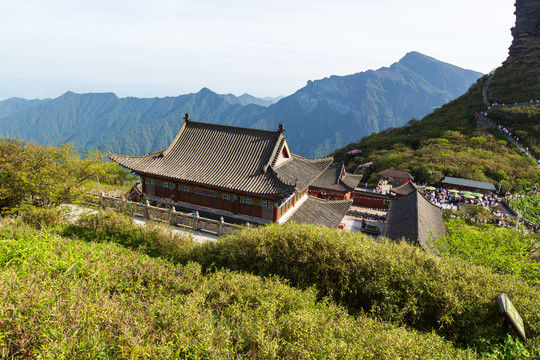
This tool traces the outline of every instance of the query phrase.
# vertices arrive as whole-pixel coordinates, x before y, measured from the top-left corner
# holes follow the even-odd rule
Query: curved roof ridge
[[[323,158],[313,159],[306,158],[302,156],[294,154],[291,154],[293,158],[304,161],[314,163],[318,162],[322,162],[330,160],[333,161],[333,157],[332,156],[328,156]]]
[[[275,164],[284,145],[286,140],[283,134],[284,133],[279,133],[279,137],[276,139],[276,143],[272,152],[270,155],[269,160],[265,166],[264,169],[265,172],[269,167],[271,167],[275,166]]]
[[[296,189],[297,179],[295,179],[294,184],[292,181],[288,181],[278,174],[276,170],[273,166],[268,167],[272,170],[271,172],[279,181],[285,185],[293,187],[293,191],[294,190]]]
[[[184,131],[187,123],[191,122],[191,120],[187,121],[185,121],[175,136],[173,140],[169,146],[168,145],[167,149],[163,150],[162,153],[164,157],[168,155],[168,154],[176,145],[181,135]]]
[[[259,132],[277,135],[278,135],[282,134],[277,130],[269,130],[263,129],[253,128],[238,126],[222,124],[205,122],[202,122],[190,120],[186,123],[197,125],[201,125],[207,127],[215,127],[222,128],[230,130],[240,130],[250,132],[250,133],[255,132]]]

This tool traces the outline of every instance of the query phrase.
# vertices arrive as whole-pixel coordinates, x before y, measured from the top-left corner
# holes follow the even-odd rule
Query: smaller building
[[[396,241],[403,239],[412,244],[419,246],[425,250],[430,252],[437,253],[438,251],[434,245],[430,243],[430,239],[434,237],[447,234],[442,217],[441,209],[427,200],[419,191],[414,191],[409,194],[391,201],[388,211],[386,223],[383,233],[384,236]]]
[[[465,190],[480,191],[496,191],[495,187],[492,183],[472,180],[452,177],[446,176],[441,182],[442,184]]]
[[[316,197],[331,200],[346,200],[351,198],[352,191],[357,187],[363,176],[364,175],[355,175],[347,173],[343,163],[336,163],[334,162],[309,186],[309,194]]]
[[[400,197],[405,196],[417,190],[424,194],[424,188],[423,186],[419,186],[415,184],[411,181],[407,181],[407,182],[400,184],[396,186],[392,186],[391,190],[390,190],[392,194],[396,197]]]
[[[380,171],[378,174],[381,180],[387,180],[391,183],[399,183],[406,182],[414,180],[414,178],[410,173],[403,171],[391,169],[385,169],[387,170]]]
[[[378,193],[365,189],[358,188],[354,190],[352,195],[354,202],[354,204],[359,206],[377,209],[382,209],[387,210],[391,197],[386,194]]]

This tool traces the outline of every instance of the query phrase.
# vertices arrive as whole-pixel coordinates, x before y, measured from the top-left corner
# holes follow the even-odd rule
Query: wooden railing
[[[225,235],[230,235],[236,233],[241,227],[235,224],[226,223],[222,217],[218,220],[210,219],[199,216],[198,212],[190,213],[186,213],[176,212],[173,207],[169,208],[156,207],[151,205],[147,202],[143,203],[132,202],[117,198],[100,195],[88,198],[87,201],[92,204],[107,209],[111,209],[134,216],[139,216],[148,220],[156,221],[170,224],[172,226],[178,226],[196,231],[201,231],[220,236]]]

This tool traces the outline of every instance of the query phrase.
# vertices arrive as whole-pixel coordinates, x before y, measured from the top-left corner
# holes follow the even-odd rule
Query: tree
[[[108,182],[107,183],[116,185],[117,184],[123,186],[125,181],[133,178],[130,171],[121,167],[115,163],[110,163],[105,164],[105,170],[106,174],[104,179]]]
[[[474,147],[479,147],[483,149],[484,144],[488,141],[487,140],[485,137],[481,136],[475,136],[470,139],[471,142]]]
[[[85,181],[96,175],[102,175],[104,170],[102,164],[103,155],[98,152],[90,153],[82,157],[77,154],[77,148],[70,143],[63,143],[60,147],[42,146],[32,142],[28,142],[13,138],[1,138],[0,143],[0,206],[3,210],[19,206],[24,203],[40,206],[49,207],[79,200],[85,193]]]

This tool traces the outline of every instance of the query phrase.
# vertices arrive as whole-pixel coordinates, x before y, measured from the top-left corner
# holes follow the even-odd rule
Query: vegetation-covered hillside
[[[536,156],[536,158],[540,158],[540,105],[536,105],[534,102],[530,106],[510,108],[496,108],[490,111],[489,116],[494,122],[509,129],[519,138],[522,145],[528,147],[532,154]]]
[[[487,79],[486,75],[477,81],[466,94],[436,110],[419,121],[412,119],[407,126],[391,129],[366,137],[335,152],[336,160],[346,162],[349,170],[354,171],[360,163],[374,162],[374,169],[366,175],[372,175],[372,182],[376,177],[376,172],[388,168],[398,169],[410,172],[420,182],[437,183],[446,175],[496,183],[504,181],[504,187],[516,190],[523,190],[540,181],[540,173],[534,160],[524,156],[499,133],[494,129],[487,130],[477,126],[474,115],[485,108],[482,96],[482,90]],[[536,151],[539,121],[536,108],[532,110],[497,110],[494,114],[508,129],[520,137],[520,142],[530,146],[531,150]],[[507,103],[533,99],[538,96],[537,89],[540,77],[540,66],[533,67],[528,63],[520,66],[525,66],[527,77],[519,78],[520,86],[515,86],[505,99]],[[501,67],[496,73],[489,86],[489,94],[503,92],[507,85],[504,79],[515,79],[515,64]],[[347,157],[347,152],[354,149],[361,149],[363,154],[352,157]]]
[[[495,72],[488,89],[488,100],[492,103],[496,102],[500,104],[510,104],[530,101],[531,99],[536,100],[540,99],[540,42],[536,41],[531,37],[526,43],[520,46],[527,48],[528,52],[527,56],[515,57],[509,57]]]

